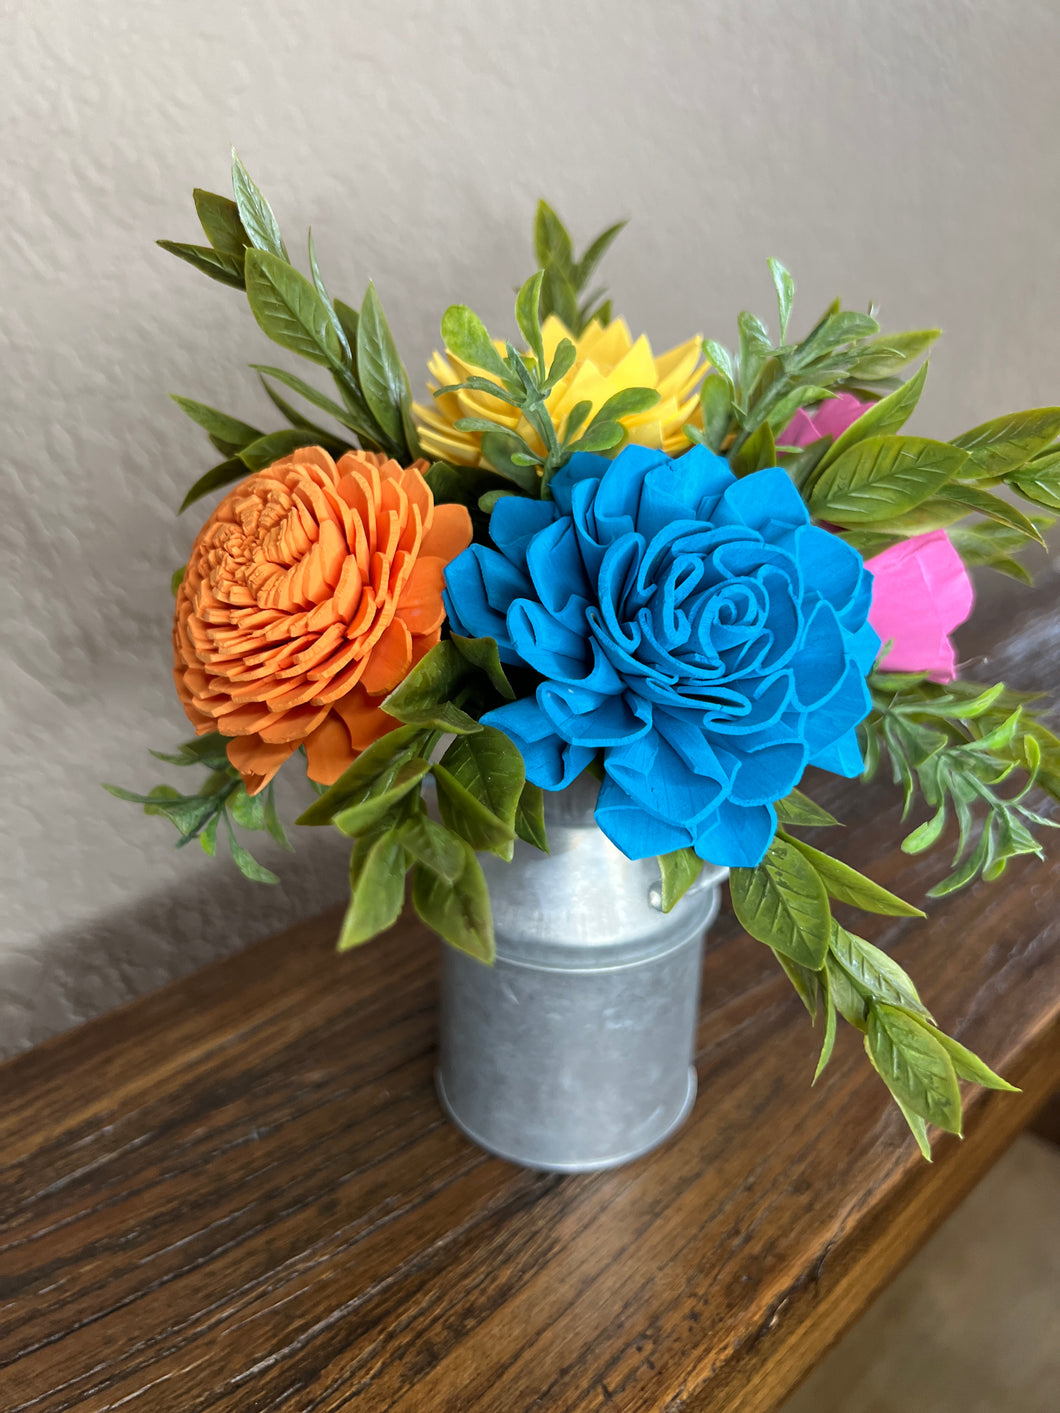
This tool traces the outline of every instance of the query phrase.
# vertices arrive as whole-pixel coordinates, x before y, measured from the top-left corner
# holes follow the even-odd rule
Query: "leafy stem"
[[[957,845],[950,874],[930,890],[929,897],[945,896],[981,877],[989,881],[1000,877],[1010,859],[1026,853],[1042,858],[1042,847],[1032,832],[1033,827],[1056,827],[1056,823],[1030,808],[1026,800],[1036,785],[1057,796],[1060,792],[1060,742],[1030,711],[1026,702],[1001,684],[985,689],[966,682],[942,686],[913,675],[875,673],[870,681],[874,709],[863,727],[868,775],[873,774],[883,756],[888,759],[894,783],[902,786],[906,815],[919,795],[935,813],[901,841],[905,853],[922,853],[940,841],[951,819],[957,826]],[[1016,772],[1024,778],[1015,793],[1002,793],[1001,788]]]

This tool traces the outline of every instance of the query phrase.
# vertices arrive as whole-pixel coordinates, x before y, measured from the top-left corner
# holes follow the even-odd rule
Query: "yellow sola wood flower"
[[[634,340],[624,319],[616,319],[604,326],[593,320],[577,339],[554,314],[541,325],[546,361],[550,363],[561,340],[569,337],[576,346],[575,362],[549,395],[545,407],[561,438],[570,412],[579,402],[588,401],[593,405],[587,423],[612,395],[627,388],[644,387],[658,390],[661,400],[649,410],[619,418],[631,442],[677,454],[689,447],[682,429],[689,422],[698,423],[700,410],[695,391],[704,371],[699,335],[661,355],[654,355],[645,335]],[[454,423],[463,418],[482,418],[517,431],[535,452],[545,453],[540,437],[519,410],[488,394],[470,388],[433,397],[430,407],[415,403],[413,409],[422,449],[427,456],[457,464],[478,466],[487,464],[481,450],[482,432],[455,429]],[[434,354],[429,363],[431,393],[484,372],[447,351]],[[498,353],[504,354],[504,343],[494,340]]]

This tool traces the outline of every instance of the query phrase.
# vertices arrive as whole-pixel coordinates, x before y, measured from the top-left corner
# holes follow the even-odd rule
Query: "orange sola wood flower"
[[[226,496],[198,535],[177,598],[174,632],[176,686],[186,712],[199,735],[216,731],[229,738],[227,753],[251,794],[260,792],[299,745],[305,747],[310,779],[331,784],[363,749],[396,724],[379,705],[438,640],[445,615],[442,596],[444,566],[471,543],[471,521],[464,506],[435,504],[420,461],[407,469],[376,453],[349,452],[336,463],[323,449],[308,446],[247,478]]]

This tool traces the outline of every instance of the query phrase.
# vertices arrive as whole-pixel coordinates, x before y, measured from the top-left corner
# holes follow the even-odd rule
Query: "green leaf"
[[[832,395],[826,389],[812,385],[795,387],[769,410],[767,419],[776,439],[786,430],[791,419],[799,409],[812,404],[819,404],[829,399]]]
[[[915,1012],[930,1021],[931,1017],[920,999],[912,980],[889,955],[841,926],[833,920],[830,947],[831,955],[853,982],[870,994],[871,998],[893,1004]]]
[[[243,875],[250,881],[274,885],[281,881],[273,872],[257,862],[245,847],[239,844],[236,840],[230,819],[226,814],[225,818],[229,847],[232,858]]]
[[[742,926],[753,937],[814,971],[821,967],[828,950],[831,918],[824,885],[816,871],[789,842],[777,838],[770,846],[762,862],[755,868],[736,868],[730,874],[730,892],[735,913]]]
[[[610,421],[616,422],[625,417],[639,415],[657,406],[661,399],[658,390],[645,387],[630,387],[621,390],[608,398],[594,416],[588,430],[602,423]]]
[[[764,422],[755,431],[750,434],[738,449],[734,448],[728,455],[730,468],[737,477],[743,477],[759,470],[778,465],[773,435],[768,423]]]
[[[216,853],[218,828],[220,823],[221,813],[219,812],[214,814],[200,832],[199,839],[202,850],[208,857],[214,857]]]
[[[539,270],[526,281],[518,293],[515,308],[517,322],[529,349],[532,351],[537,362],[539,377],[544,378],[547,373],[541,330],[540,312],[541,288],[545,271]]]
[[[316,443],[316,434],[311,430],[296,428],[286,428],[268,434],[244,447],[236,456],[248,471],[253,472],[266,469],[298,449]]]
[[[242,828],[252,831],[264,831],[266,827],[264,802],[260,795],[249,796],[241,782],[228,798],[227,806],[234,822]]]
[[[661,908],[664,913],[669,913],[697,879],[702,870],[703,860],[698,857],[693,849],[685,847],[658,857],[661,876]]]
[[[982,514],[993,521],[1019,531],[1027,538],[1044,545],[1045,541],[1033,522],[1007,501],[977,486],[951,483],[944,488],[937,498],[959,507],[965,512]]]
[[[626,432],[620,423],[612,421],[596,422],[577,440],[570,444],[567,449],[571,452],[588,452],[601,453],[611,450],[626,438]]]
[[[826,959],[829,993],[837,1010],[849,1024],[864,1032],[867,1028],[867,1003],[863,993],[849,975],[838,962],[832,954]]]
[[[483,872],[471,846],[462,839],[457,841],[464,854],[464,866],[455,884],[449,884],[432,871],[419,865],[414,872],[412,895],[415,910],[423,922],[456,948],[488,964],[494,960],[495,946],[488,890]]]
[[[215,250],[208,246],[198,246],[166,240],[156,240],[158,246],[194,267],[211,278],[229,286],[240,289],[245,288],[243,258]]]
[[[456,738],[433,771],[438,785],[439,806],[444,822],[477,849],[487,849],[506,859],[512,858],[516,812],[525,782],[525,769],[521,755],[511,740],[496,728],[485,726],[477,735]]]
[[[768,332],[761,320],[749,311],[743,311],[738,315],[740,384],[745,398],[754,385],[762,366],[773,350]]]
[[[383,702],[383,709],[397,720],[410,724],[460,734],[472,734],[483,729],[476,720],[456,706],[452,699],[469,674],[468,662],[450,641],[444,640],[435,645]]]
[[[895,391],[874,404],[857,418],[839,437],[828,451],[821,464],[823,470],[855,445],[872,437],[882,437],[898,432],[903,426],[917,406],[926,380],[929,365],[926,361],[914,376]]]
[[[226,738],[215,732],[196,737],[180,745],[178,754],[170,754],[153,751],[149,752],[156,758],[178,766],[202,765],[214,770],[226,769],[229,765],[226,750]]]
[[[400,915],[404,901],[404,881],[407,863],[405,852],[398,831],[391,829],[381,834],[370,834],[357,841],[352,852],[350,866],[351,895],[338,940],[338,951],[344,951],[371,939],[391,926]]]
[[[170,581],[170,587],[174,599],[177,595],[186,573],[186,566],[182,566],[173,571]]]
[[[357,332],[357,364],[360,387],[369,409],[381,429],[397,449],[408,452],[413,459],[418,453],[418,447],[406,446],[407,425],[411,416],[411,397],[408,379],[373,284],[369,283],[361,308]]]
[[[961,1106],[956,1074],[947,1052],[922,1023],[902,1010],[882,1003],[870,1007],[866,1047],[871,1061],[895,1097],[917,1115],[949,1132],[959,1134],[961,1130]]]
[[[735,364],[732,354],[722,345],[716,341],[707,339],[703,343],[703,352],[710,365],[728,379],[730,386],[735,386],[736,374]]]
[[[798,789],[793,789],[786,797],[775,802],[778,823],[783,826],[794,827],[815,827],[838,826],[840,822],[832,815]]]
[[[349,344],[351,349],[355,352],[357,344],[357,335],[359,323],[359,314],[357,310],[340,299],[334,299],[333,305],[337,317]]]
[[[354,449],[347,443],[343,442],[326,429],[313,422],[285,400],[267,380],[259,375],[259,380],[267,396],[292,426],[313,434],[316,443],[331,451],[331,455],[342,455],[345,451]]]
[[[922,1155],[928,1163],[933,1161],[926,1124],[923,1118],[912,1110],[893,1094],[896,1104],[906,1121],[916,1141]]]
[[[812,1022],[815,1023],[822,986],[821,981],[821,973],[798,964],[775,949],[770,949],[787,976],[807,1010]]]
[[[576,345],[568,338],[562,338],[558,344],[550,366],[545,389],[550,389],[564,377],[576,361],[577,355]]]
[[[515,700],[516,694],[507,677],[500,659],[498,646],[495,640],[489,637],[473,638],[452,633],[450,641],[464,659],[488,678],[495,691],[507,701]]]
[[[944,804],[938,810],[934,816],[916,828],[901,841],[902,852],[912,855],[921,853],[932,847],[939,840],[947,822],[948,815]]]
[[[249,240],[258,250],[266,252],[284,261],[288,259],[287,251],[271,208],[233,149],[232,154],[232,179],[237,208],[242,226]]]
[[[276,806],[273,785],[271,781],[264,794],[264,812],[266,829],[275,842],[289,852],[293,852],[293,846],[288,839],[278,814]]]
[[[782,463],[783,468],[805,499],[809,487],[812,483],[819,465],[831,444],[831,437],[826,437],[818,440],[807,447],[793,454],[785,452]]]
[[[849,370],[851,377],[870,382],[889,377],[897,373],[927,350],[942,331],[936,329],[923,330],[882,336],[864,344],[859,348]]]
[[[332,302],[319,268],[312,231],[310,229],[307,236],[308,256],[313,284],[328,310],[332,325],[337,335],[343,350],[343,362],[347,367],[353,364],[353,354],[344,329]]]
[[[506,383],[510,380],[512,375],[507,365],[498,353],[481,319],[466,305],[452,305],[446,310],[441,322],[441,333],[446,349],[467,365],[484,369]]]
[[[880,326],[872,317],[855,312],[835,310],[826,315],[789,357],[789,365],[792,371],[799,371],[808,367],[842,345],[877,334]]]
[[[779,260],[771,257],[767,262],[776,292],[779,324],[779,342],[785,343],[787,331],[795,293],[795,284],[792,276]]]
[[[229,842],[230,852],[233,860],[243,875],[252,882],[274,885],[279,884],[280,880],[278,876],[270,870],[256,861],[246,848],[239,844],[230,833]]]
[[[616,237],[628,222],[624,220],[616,223],[606,229],[593,240],[573,269],[574,282],[579,291],[587,286],[604,255]],[[605,324],[610,320],[604,319]]]
[[[544,797],[543,790],[528,780],[523,787],[516,813],[514,827],[518,837],[542,852],[549,853],[544,815]]]
[[[951,1060],[958,1077],[986,1088],[1010,1092],[1022,1092],[997,1074],[974,1053],[940,1030],[930,1026],[926,1027],[947,1053]]]
[[[193,192],[194,205],[202,227],[212,247],[219,252],[237,258],[242,264],[243,252],[251,244],[241,222],[237,204],[228,198],[196,187]]]
[[[553,265],[559,265],[563,271],[573,271],[573,246],[571,237],[560,219],[548,204],[542,198],[537,207],[534,230],[535,252],[538,264],[543,269]]]
[[[344,362],[342,344],[335,330],[329,309],[311,282],[277,255],[261,249],[247,251],[245,267],[247,296],[252,312],[260,327],[274,342],[316,363],[341,368]]]
[[[429,770],[429,761],[418,757],[400,765],[386,788],[340,810],[332,818],[331,823],[345,835],[356,838],[368,831],[416,788]]]
[[[508,826],[448,772],[445,766],[439,763],[431,768],[437,785],[439,808],[444,822],[452,832],[467,840],[473,848],[490,851],[509,861],[513,857],[515,832],[514,826]]]
[[[1018,472],[1010,475],[1007,482],[1010,487],[1028,500],[1052,510],[1060,510],[1060,455],[1043,459],[1034,459],[1021,468]]]
[[[238,458],[230,458],[209,470],[195,482],[183,499],[178,512],[181,513],[198,500],[216,490],[245,478],[248,473],[246,465]]]
[[[988,421],[953,439],[953,445],[965,450],[970,455],[963,475],[979,479],[999,479],[1019,467],[1044,448],[1049,446],[1060,434],[1060,407],[1046,407],[1013,413]]]
[[[710,373],[705,377],[700,394],[703,422],[703,433],[705,444],[716,453],[720,453],[731,424],[733,412],[732,399],[732,385],[723,373]]]
[[[868,912],[889,916],[906,916],[925,917],[924,913],[849,866],[800,840],[788,840],[813,867],[821,878],[830,897]]]
[[[179,395],[170,394],[171,398],[183,412],[209,434],[216,436],[239,449],[263,435],[260,430],[207,405]]]
[[[482,495],[493,489],[507,488],[506,479],[489,469],[463,466],[457,467],[444,462],[434,462],[423,475],[432,492],[436,504],[451,503],[462,504],[470,509],[474,509]]]
[[[832,1000],[829,987],[828,973],[825,969],[821,974],[823,980],[825,1028],[819,1060],[811,1084],[816,1084],[831,1058],[836,1036],[836,1007]]]
[[[540,473],[536,466],[525,466],[513,460],[513,454],[518,455],[529,450],[524,440],[516,433],[510,429],[491,426],[489,430],[482,431],[481,453],[497,475],[514,484],[529,495],[536,496],[540,482]]]
[[[434,820],[424,811],[405,822],[400,828],[400,838],[403,846],[412,857],[431,871],[441,880],[451,886],[457,882],[465,867],[466,858],[462,840]]]
[[[307,400],[313,405],[341,421],[346,417],[346,410],[338,403],[300,377],[283,369],[268,365],[249,364],[249,366],[260,375],[275,379]]]
[[[402,766],[420,754],[428,735],[417,726],[402,726],[389,732],[363,751],[343,773],[296,821],[301,826],[328,826],[336,814],[374,795],[381,794],[390,788]]]
[[[819,474],[809,493],[809,506],[815,515],[843,526],[857,526],[885,520],[912,509],[936,493],[960,471],[967,454],[947,444],[920,438],[901,436],[881,436],[858,442]]]

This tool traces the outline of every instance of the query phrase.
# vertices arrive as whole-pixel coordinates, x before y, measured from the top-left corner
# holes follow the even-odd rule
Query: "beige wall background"
[[[447,302],[469,300],[496,329],[511,328],[511,290],[532,268],[528,234],[534,199],[545,193],[583,238],[620,215],[633,218],[606,268],[627,319],[664,348],[698,330],[728,340],[740,307],[772,308],[765,257],[779,255],[796,273],[803,324],[837,292],[854,306],[877,300],[891,328],[941,323],[948,335],[936,356],[919,427],[945,437],[1004,410],[1058,400],[1060,169],[1057,158],[1060,9],[1054,0],[803,0],[449,0],[176,0],[4,0],[2,324],[5,460],[0,556],[4,600],[0,820],[0,1051],[13,1051],[341,898],[345,885],[343,844],[314,831],[293,857],[258,849],[284,880],[273,890],[245,882],[231,864],[173,851],[170,827],[104,795],[102,778],[143,789],[160,778],[145,748],[169,749],[188,733],[169,678],[170,571],[185,558],[200,519],[174,516],[184,490],[210,463],[207,443],[166,398],[169,391],[204,399],[252,422],[269,414],[246,362],[286,360],[259,334],[239,293],[208,282],[154,247],[155,236],[197,241],[191,186],[227,190],[227,146],[233,141],[275,207],[292,248],[311,222],[331,289],[355,301],[373,277],[416,380]]]

